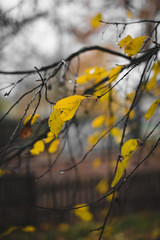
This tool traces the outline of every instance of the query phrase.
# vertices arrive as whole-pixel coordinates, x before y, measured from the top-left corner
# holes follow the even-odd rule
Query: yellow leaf
[[[109,81],[110,83],[116,80],[118,76],[121,71],[123,66],[118,66],[110,70],[109,74],[108,78],[109,76]]]
[[[34,155],[38,155],[39,153],[44,151],[44,149],[45,149],[43,140],[40,140],[38,141],[34,144],[32,149],[30,151],[31,154]]]
[[[86,97],[78,95],[72,95],[74,96],[67,97],[57,102],[55,106],[53,107],[55,110],[59,110],[60,114],[60,119],[61,117],[62,121],[67,121],[73,118],[74,115],[82,100],[86,98]]]
[[[129,114],[129,119],[133,119],[135,115],[135,111],[133,110],[131,110]],[[130,109],[126,108],[124,110],[124,114],[127,114],[129,110]]]
[[[160,74],[160,61],[158,61],[154,64],[153,69],[153,70],[156,74],[156,76],[159,72]]]
[[[126,99],[127,102],[130,103],[133,101],[135,94],[135,92],[131,92],[127,94]]]
[[[117,127],[114,127],[110,132],[110,133],[114,138],[115,141],[118,145],[120,143],[122,134],[122,130]]]
[[[74,214],[80,218],[82,220],[88,222],[86,221],[91,221],[93,217],[92,213],[89,211],[89,207],[88,206],[86,207],[75,209],[74,210]],[[80,207],[86,204],[79,204],[74,207]]]
[[[113,193],[111,194],[110,195],[106,197],[106,200],[109,202],[111,202],[113,195]],[[115,192],[115,197],[114,195],[115,199],[117,195],[117,192]]]
[[[0,177],[2,177],[6,172],[6,170],[2,169],[0,169]]]
[[[36,113],[33,117],[31,116],[33,115],[29,115],[25,120],[24,123],[25,125],[28,121],[29,123],[29,121],[31,118],[32,117],[31,124],[32,126],[36,120],[41,116],[37,114]]]
[[[53,133],[50,131],[47,133],[47,136],[44,141],[46,144],[52,141],[54,137]]]
[[[4,232],[3,231],[0,235],[0,238],[7,236],[14,231],[18,229],[18,227],[17,226],[13,226],[9,228]]]
[[[99,27],[101,23],[100,20],[102,20],[102,16],[101,13],[96,14],[91,20],[90,23],[93,29],[94,28],[98,28]]]
[[[114,124],[116,120],[116,116],[114,115],[111,116],[107,118],[105,123],[107,127],[111,127],[113,124],[114,126]]]
[[[64,122],[61,118],[60,115],[60,110],[54,110],[50,116],[48,122],[48,123],[50,130],[54,136],[55,135],[57,137],[59,133],[63,126]]]
[[[118,183],[122,176],[124,172],[124,171],[126,168],[127,167],[130,156],[126,156],[122,161],[123,162],[119,162],[119,165],[114,178],[112,182],[111,187],[113,187]]]
[[[154,74],[152,78],[151,78],[149,82],[147,82],[146,86],[146,90],[149,91],[150,91],[154,88],[156,87],[156,74]]]
[[[85,70],[85,72],[88,76],[90,79],[94,79],[96,83],[100,82],[101,80],[107,77],[108,73],[106,69],[102,67],[94,66],[96,67],[92,67]]]
[[[93,163],[92,166],[94,169],[98,168],[100,166],[101,162],[102,162],[100,158],[96,158]]]
[[[128,36],[121,40],[118,44],[120,48],[122,48],[131,42],[132,42],[133,39],[132,38],[129,34]]]
[[[88,75],[81,75],[83,76],[79,76],[77,80],[77,83],[80,84],[80,85],[85,83],[89,81],[90,79]]]
[[[100,132],[96,132],[92,134],[93,135],[88,136],[87,141],[89,145],[94,145],[100,137],[101,136]]]
[[[130,156],[130,154],[131,154],[137,149],[138,143],[139,140],[137,139],[130,139],[124,143],[121,149],[121,154],[123,158],[128,157],[126,156]]]
[[[33,232],[37,229],[33,226],[24,226],[26,227],[22,228],[22,231],[27,232]]]
[[[160,235],[160,228],[157,226],[155,226],[151,233],[151,239],[158,239]]]
[[[101,127],[104,123],[105,121],[105,115],[101,115],[97,117],[92,121],[92,127],[95,128]]]
[[[153,69],[153,75],[149,82],[147,82],[146,86],[146,90],[149,91],[155,88],[156,88],[156,78],[157,76],[160,72],[160,61],[157,61],[153,66],[152,71]]]
[[[160,101],[160,98],[158,99],[152,103],[150,107],[144,116],[144,117],[146,121],[150,119],[152,117],[156,110]]]
[[[124,171],[128,165],[129,160],[130,158],[133,154],[138,148],[138,143],[140,143],[140,140],[138,139],[131,139],[129,140],[123,144],[122,148],[121,149],[121,154],[123,158],[123,160],[119,162],[118,168],[114,178],[112,182],[111,187],[113,187],[118,183],[124,172]]]
[[[134,39],[132,39],[132,38],[129,34],[127,37],[121,40],[118,44],[120,48],[124,47],[124,53],[127,54],[129,55],[127,56],[132,56],[137,54],[141,49],[144,42],[147,37],[148,36],[141,36]]]
[[[85,69],[85,72],[86,74],[79,77],[78,76],[77,83],[79,84],[83,84],[91,80],[94,80],[96,84],[97,83],[100,82],[103,78],[107,77],[108,73],[106,69],[102,67],[94,66],[96,67],[90,67],[92,68]]]
[[[107,180],[103,179],[97,184],[96,189],[100,194],[103,194],[107,192],[108,190],[108,184]]]
[[[61,232],[67,232],[69,230],[70,226],[69,224],[65,223],[60,223],[58,227],[58,230]]]
[[[52,154],[57,151],[58,147],[60,143],[59,139],[57,139],[53,141],[50,145],[48,149],[48,151],[51,155]]]
[[[128,17],[128,18],[133,19],[133,15],[131,11],[128,9],[127,9],[126,13]]]

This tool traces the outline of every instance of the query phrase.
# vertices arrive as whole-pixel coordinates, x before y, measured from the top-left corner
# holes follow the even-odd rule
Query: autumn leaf
[[[121,149],[121,155],[123,159],[121,160],[123,161],[119,161],[118,169],[117,170],[114,178],[112,182],[111,187],[113,187],[118,183],[121,178],[123,174],[125,169],[127,168],[129,160],[135,151],[138,149],[140,141],[139,139],[130,139],[124,143]]]
[[[6,170],[4,169],[0,169],[0,177],[2,177],[6,172]]]
[[[27,122],[25,125],[25,126],[23,130],[20,135],[22,139],[23,138],[24,139],[28,137],[32,134],[32,130],[31,123]]]
[[[123,66],[116,66],[116,67],[110,70],[108,78],[109,78],[109,81],[110,83],[116,80],[118,76],[121,71]]]
[[[139,142],[141,141],[137,139],[130,139],[124,143],[121,149],[121,156],[124,158],[128,156],[131,156],[129,155],[135,151],[137,147]]]
[[[119,165],[114,178],[111,184],[111,187],[113,187],[118,183],[122,176],[124,172],[124,171],[126,168],[127,167],[130,156],[125,157],[122,161],[123,162],[119,162]]]
[[[26,226],[22,228],[22,231],[25,232],[33,232],[37,229],[33,226]]]
[[[103,179],[97,184],[96,189],[100,194],[105,194],[108,190],[108,183],[106,179]]]
[[[78,95],[72,95],[74,96],[67,97],[57,102],[55,106],[53,107],[54,109],[59,111],[59,115],[62,121],[67,121],[71,119],[72,119],[80,104],[82,100],[86,98],[86,97]]]
[[[106,78],[108,74],[108,72],[105,68],[97,66],[93,67],[92,67],[85,70],[86,75],[87,73],[88,78],[96,80],[95,81],[95,83],[99,83],[102,79]]]
[[[121,40],[118,44],[120,48],[123,48],[124,46],[124,53],[127,54],[129,55],[127,56],[132,56],[137,54],[141,49],[144,42],[147,37],[148,36],[143,36],[137,37],[133,39],[129,34],[128,36]]]
[[[146,90],[149,91],[150,91],[156,87],[156,74],[154,74],[152,78],[151,77],[150,81],[147,82],[146,86]]]
[[[105,122],[105,123],[107,127],[111,127],[113,124],[114,126],[114,124],[116,120],[116,116],[114,115],[110,116],[108,116]]]
[[[96,158],[93,163],[92,165],[93,169],[94,169],[98,168],[101,164],[102,162],[100,158]]]
[[[14,231],[18,229],[18,227],[16,226],[12,226],[10,227],[5,231],[0,234],[0,238],[2,238],[9,235],[10,234]]]
[[[47,136],[44,141],[45,143],[46,144],[52,141],[54,137],[53,133],[50,131],[47,133]]]
[[[106,119],[105,115],[101,115],[97,117],[92,121],[92,127],[95,128],[101,127],[104,123],[105,121],[105,117]]]
[[[36,120],[41,116],[37,114],[33,115],[32,114],[30,115],[25,119],[24,124],[24,125],[28,122],[29,122],[32,117],[31,123],[30,121],[31,125],[33,125]]]
[[[48,123],[50,130],[54,136],[55,135],[57,137],[64,124],[64,121],[61,119],[60,114],[60,110],[56,110],[56,108],[52,113],[49,118]]]
[[[102,20],[102,16],[101,13],[96,14],[91,20],[90,23],[93,29],[94,28],[98,28],[101,24],[100,20]]]
[[[132,38],[129,34],[128,36],[121,40],[118,44],[120,48],[123,48],[124,47],[131,42],[132,42],[133,39]]]
[[[59,139],[55,139],[50,145],[48,149],[48,152],[51,154],[55,153],[57,150],[60,143]]]
[[[152,71],[153,69],[153,75],[149,82],[147,82],[146,86],[146,90],[149,91],[155,88],[156,88],[156,78],[157,76],[160,72],[160,61],[157,61],[153,66]]]
[[[78,77],[76,82],[78,82],[76,83],[80,85],[85,83],[89,81],[90,79],[88,75],[83,75]]]
[[[129,119],[133,119],[135,115],[135,111],[132,109],[129,114]],[[126,115],[129,111],[131,109],[125,108],[124,109],[124,114]]]
[[[94,132],[92,135],[88,136],[87,141],[89,145],[94,145],[98,140],[101,136],[101,133],[99,132]]]
[[[128,8],[126,11],[127,16],[129,17],[127,18],[133,19],[133,14]]]
[[[107,77],[108,73],[106,69],[102,67],[94,66],[96,67],[90,67],[92,68],[85,69],[85,75],[83,75],[78,77],[77,82],[79,84],[83,84],[87,82],[92,80],[93,81],[96,83],[100,82],[103,79]]]
[[[144,116],[144,117],[146,121],[150,119],[152,117],[156,110],[160,101],[160,98],[158,99],[152,103],[150,107]]]
[[[68,231],[70,227],[70,225],[66,223],[60,223],[58,226],[58,230],[61,232],[68,232]]]
[[[42,152],[43,152],[45,148],[43,140],[40,140],[38,141],[34,144],[32,150],[31,148],[30,152],[32,155],[37,155]]]
[[[122,130],[117,127],[114,127],[110,132],[110,133],[113,137],[116,143],[119,144],[121,140],[122,132]]]
[[[90,213],[89,208],[87,205],[86,207],[78,208],[79,209],[74,209],[74,214],[78,217],[83,221],[86,221],[87,222],[92,220],[93,216],[91,212]],[[84,204],[79,204],[75,206],[75,208],[80,207],[86,205]]]
[[[72,119],[80,104],[82,100],[86,98],[86,97],[78,95],[72,95],[74,96],[67,97],[57,102],[53,108],[54,108],[54,110],[50,116],[48,122],[49,127],[51,132],[57,137],[64,124],[64,122],[69,120]]]

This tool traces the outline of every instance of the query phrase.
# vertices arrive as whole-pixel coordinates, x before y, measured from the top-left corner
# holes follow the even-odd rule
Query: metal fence
[[[40,185],[36,185],[33,176],[28,175],[26,176],[5,176],[0,179],[0,226],[3,228],[12,225],[17,225],[38,224],[42,222],[66,222],[75,220],[75,217],[72,211],[57,211],[40,209],[32,206],[32,204],[38,205],[49,208],[67,208],[79,203],[90,203],[96,201],[100,196],[95,188],[100,179],[97,178],[80,181],[68,180],[64,182],[48,184],[42,186]],[[113,214],[124,214],[137,211],[150,210],[155,210],[160,209],[160,172],[137,174],[132,177],[127,184],[124,185],[118,194],[116,198]],[[92,212],[97,220],[100,215],[101,210],[107,207],[109,203],[105,199],[90,207]]]

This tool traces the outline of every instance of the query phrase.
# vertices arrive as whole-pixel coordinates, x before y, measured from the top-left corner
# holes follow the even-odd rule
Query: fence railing
[[[75,217],[72,211],[62,212],[64,211],[48,210],[40,209],[32,206],[32,204],[39,205],[48,208],[67,208],[80,203],[90,203],[96,201],[100,196],[96,190],[96,186],[100,179],[96,178],[80,181],[68,180],[64,182],[47,184],[42,186],[36,185],[33,176],[6,176],[0,179],[0,226],[3,227],[14,225],[38,224],[41,222],[65,222],[75,220]],[[160,209],[160,172],[155,172],[153,173],[137,174],[132,177],[127,184],[124,185],[118,194],[116,198],[113,214],[124,214],[137,211],[150,210],[155,210]],[[109,202],[105,199],[91,206],[91,210],[96,218],[97,219],[103,209],[108,208]]]

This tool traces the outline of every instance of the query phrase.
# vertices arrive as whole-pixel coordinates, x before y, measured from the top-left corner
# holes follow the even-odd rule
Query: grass
[[[148,239],[153,240],[160,240],[160,212],[156,212],[152,212],[136,214],[129,215],[121,217],[114,217],[111,221],[107,226],[104,232],[103,239],[104,240],[144,240]],[[0,239],[9,240],[97,240],[100,232],[96,231],[90,232],[90,230],[98,227],[101,223],[91,222],[88,223],[80,221],[71,225],[64,223],[54,226],[49,223],[43,223],[33,232],[24,232],[19,229],[9,233],[8,235],[4,236],[1,233]]]

